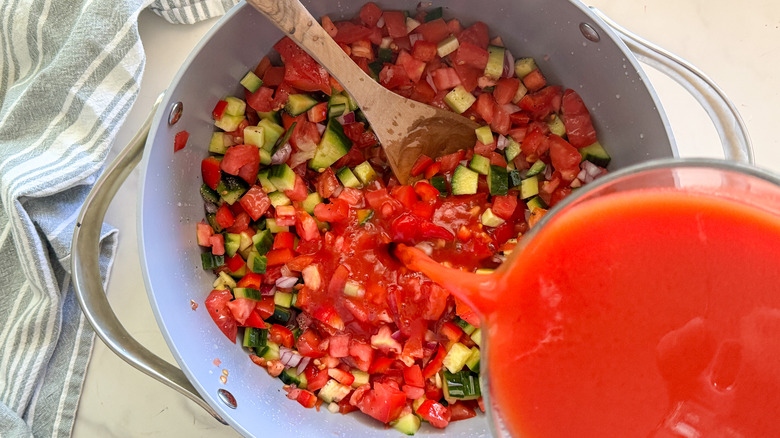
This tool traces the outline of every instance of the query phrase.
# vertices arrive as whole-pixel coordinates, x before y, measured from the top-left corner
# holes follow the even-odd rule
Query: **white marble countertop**
[[[776,135],[780,96],[780,3],[775,0],[746,0],[736,5],[732,0],[590,0],[589,4],[597,7],[626,28],[683,57],[709,75],[735,103],[748,127],[754,146],[756,164],[780,174],[780,141]],[[189,400],[132,368],[108,350],[100,340],[96,340],[74,429],[74,437],[233,437],[239,435],[227,426],[222,426]],[[105,219],[120,230],[120,243],[108,290],[109,298],[120,319],[138,340],[169,361],[174,362],[158,329],[144,290],[136,244],[136,196],[138,173],[137,168],[121,188]],[[112,156],[130,139],[146,116],[157,95],[165,89],[192,48],[217,21],[211,20],[191,26],[169,24],[146,10],[139,17],[140,33],[148,58],[139,97],[118,137]],[[671,80],[652,70],[648,73],[671,122],[682,156],[717,156],[718,138],[705,113],[683,89]]]

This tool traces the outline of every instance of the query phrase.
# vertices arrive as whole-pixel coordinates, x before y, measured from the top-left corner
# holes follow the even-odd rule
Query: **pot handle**
[[[591,6],[590,9],[610,27],[636,56],[639,60],[648,64],[670,77],[685,88],[700,104],[708,114],[714,125],[721,140],[725,158],[739,162],[750,164],[754,163],[752,144],[746,126],[734,104],[719,87],[706,75],[700,70],[683,59],[634,34],[613,21],[597,8]]]
[[[137,133],[98,179],[88,195],[79,214],[73,236],[71,251],[72,280],[77,298],[87,319],[100,338],[114,353],[139,370],[183,394],[207,411],[216,419],[222,423],[227,424],[201,397],[182,371],[156,355],[133,338],[122,325],[113,311],[108,300],[99,275],[98,249],[101,229],[107,208],[121,185],[141,159],[143,150],[156,110],[164,95],[160,95]]]

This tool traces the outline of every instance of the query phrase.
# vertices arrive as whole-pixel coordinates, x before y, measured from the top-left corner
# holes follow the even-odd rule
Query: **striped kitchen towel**
[[[88,192],[103,167],[112,141],[136,98],[146,60],[137,27],[138,13],[147,6],[172,23],[190,23],[224,14],[238,0],[0,0],[0,437],[70,435],[94,335],[76,303],[70,277],[70,244],[76,217]],[[106,280],[116,247],[116,232],[104,226],[101,248],[101,276]]]

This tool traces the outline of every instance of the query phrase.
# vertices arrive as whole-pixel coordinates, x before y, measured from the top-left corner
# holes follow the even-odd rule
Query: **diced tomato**
[[[562,100],[562,119],[566,128],[567,139],[571,145],[579,149],[590,145],[597,141],[596,133],[588,110],[581,98],[575,91],[569,89],[564,92]]]
[[[384,423],[387,423],[397,418],[406,404],[406,394],[402,391],[387,383],[375,382],[372,390],[366,392],[358,402],[357,407],[364,413]]]
[[[386,373],[395,360],[385,356],[375,357],[368,371],[369,374],[381,374]]]
[[[425,63],[415,58],[403,49],[398,55],[396,64],[403,66],[408,76],[412,82],[418,82],[421,78],[426,65]]]
[[[437,158],[437,160],[441,165],[440,171],[443,173],[448,173],[454,170],[460,163],[460,161],[464,159],[465,153],[462,149],[460,151]]]
[[[311,392],[307,390],[300,390],[296,398],[297,402],[306,408],[314,408],[318,401],[318,397]]]
[[[341,21],[336,23],[338,31],[335,37],[332,38],[338,43],[351,44],[363,40],[367,42],[371,31],[368,27],[347,21]]]
[[[274,45],[274,49],[280,54],[285,66],[284,80],[296,88],[305,91],[321,91],[328,95],[331,93],[329,75],[325,69],[321,66],[309,55],[299,47],[288,37],[285,37]]]
[[[403,185],[401,186],[397,186],[392,189],[391,195],[408,209],[411,209],[418,200],[419,200],[417,196],[413,187],[408,185]]]
[[[518,204],[518,200],[516,196],[508,195],[502,196],[493,196],[493,203],[491,209],[495,215],[508,221],[512,216]]]
[[[246,321],[254,311],[256,303],[255,301],[247,298],[236,298],[235,300],[231,301],[226,304],[231,313],[239,326],[245,326]]]
[[[490,163],[491,165],[495,165],[503,167],[507,167],[507,163],[503,155],[499,153],[494,151],[489,154]]]
[[[521,149],[529,162],[535,161],[549,149],[549,144],[545,135],[537,129],[533,128],[527,132],[524,140],[521,144]]]
[[[447,353],[446,349],[441,345],[439,345],[436,354],[428,363],[423,369],[422,372],[424,378],[427,379],[433,376],[441,370],[443,363],[445,356],[446,358]]]
[[[236,145],[228,148],[220,165],[220,169],[231,175],[237,175],[251,184],[255,181],[259,169],[260,161],[258,147],[251,145]]]
[[[278,233],[274,237],[274,241],[272,249],[293,249],[295,235],[292,233],[283,231]]]
[[[332,20],[328,15],[321,16],[321,25],[326,32],[331,38],[335,38],[338,33],[338,29],[335,25]]]
[[[432,76],[434,84],[438,90],[447,90],[457,87],[455,86],[461,85],[461,80],[454,68],[442,68],[436,70],[432,72]]]
[[[540,90],[547,85],[546,80],[538,68],[528,74],[523,78],[523,82],[526,87],[530,92],[534,92]]]
[[[411,80],[404,67],[400,65],[386,64],[385,65],[379,74],[379,81],[382,85],[391,90],[394,90],[400,87],[407,86],[412,84]]]
[[[312,329],[307,329],[299,336],[296,343],[296,347],[300,354],[305,357],[316,358],[324,357],[325,352],[321,350],[320,345],[322,341],[321,337]]]
[[[202,221],[196,224],[197,237],[197,241],[198,245],[210,248],[211,244],[208,239],[214,234],[212,227],[208,224]]]
[[[262,285],[263,279],[262,274],[255,273],[249,272],[240,279],[237,283],[237,287],[246,288],[250,288],[254,289],[259,290]]]
[[[251,218],[247,212],[242,212],[235,216],[234,224],[224,230],[229,233],[233,233],[235,234],[240,233],[248,229]]]
[[[516,94],[520,84],[520,80],[516,78],[500,78],[498,81],[493,93],[495,100],[498,105],[504,105],[510,103]]]
[[[330,368],[327,372],[329,376],[337,381],[342,384],[348,386],[352,385],[355,379],[354,375],[346,371],[342,370],[338,368]]]
[[[269,340],[276,343],[284,346],[287,348],[292,348],[295,340],[292,331],[286,327],[282,326],[278,324],[272,324],[268,331]]]
[[[217,234],[209,237],[209,243],[212,249],[212,255],[224,255],[225,253],[224,240],[224,236],[221,234]]]
[[[316,221],[305,211],[301,209],[297,210],[296,231],[302,240],[307,241],[318,239],[320,236]]]
[[[433,42],[426,40],[418,40],[413,44],[412,56],[418,60],[426,63],[435,59],[437,55],[437,44]]]
[[[410,385],[403,385],[402,389],[406,395],[408,399],[412,400],[416,400],[425,396],[425,389],[421,387],[418,387]]]
[[[274,216],[278,226],[294,226],[296,221],[296,208],[290,205],[284,206],[279,206],[275,208],[275,214]]]
[[[205,184],[215,191],[221,178],[221,172],[220,170],[221,160],[215,157],[211,156],[201,161],[201,168],[202,178]]]
[[[407,35],[406,20],[403,11],[384,11],[383,14],[385,24],[388,34],[391,38],[400,38]]]
[[[479,69],[466,64],[453,64],[453,68],[454,68],[457,74],[461,84],[467,91],[471,92],[477,87],[478,83],[478,79],[482,74],[482,70]]]
[[[223,203],[217,210],[215,217],[217,223],[222,229],[232,226],[235,221],[235,217],[226,203]]]
[[[370,27],[374,27],[382,16],[382,11],[374,2],[368,2],[362,6],[359,15],[361,22]]]
[[[414,100],[422,102],[427,104],[431,104],[436,94],[435,90],[431,86],[427,81],[420,81],[415,84],[410,98]]]
[[[257,328],[264,329],[266,328],[266,323],[260,315],[258,311],[254,310],[249,315],[244,322],[244,326]]]
[[[550,157],[554,168],[559,172],[564,181],[569,182],[573,181],[576,177],[580,170],[580,165],[581,157],[577,149],[562,138],[552,133],[549,138],[550,148]]]
[[[378,141],[372,131],[368,130],[366,126],[361,122],[357,122],[355,123],[344,124],[343,128],[345,135],[351,140],[356,148],[351,149],[349,153],[344,158],[348,158],[348,163],[354,165],[361,163],[364,159],[363,153],[359,150],[366,147],[375,145]]]
[[[431,202],[439,198],[439,191],[434,187],[430,184],[424,181],[419,181],[415,184],[414,189],[415,193],[419,196],[422,201],[427,202]]]
[[[307,366],[305,370],[305,374],[307,379],[307,389],[312,391],[316,391],[320,389],[326,385],[329,379],[329,376],[327,370],[319,370],[314,366]]]
[[[274,314],[275,310],[275,303],[273,297],[263,297],[261,301],[256,302],[255,310],[261,318],[266,319],[270,317]]]
[[[441,404],[432,400],[426,400],[417,408],[416,413],[420,415],[423,419],[427,421],[433,426],[439,428],[444,428],[449,424],[451,416],[450,410]]]
[[[452,58],[453,64],[458,65],[466,65],[475,68],[479,70],[483,70],[487,64],[489,56],[488,50],[468,42],[461,42],[457,50],[449,56]]]
[[[219,328],[231,342],[235,343],[237,334],[237,324],[235,319],[227,307],[227,303],[232,300],[232,294],[227,290],[212,290],[205,301],[205,305],[209,314]]]
[[[429,180],[439,172],[441,168],[441,163],[439,162],[434,162],[429,166],[425,169],[425,173],[424,174],[425,178]]]
[[[416,160],[412,167],[410,171],[410,176],[417,176],[424,172],[427,167],[435,162],[431,158],[423,154]]]
[[[347,357],[349,354],[349,345],[351,337],[347,332],[346,334],[342,334],[334,335],[329,338],[329,342],[328,346],[329,350],[329,356],[337,358]]]
[[[447,22],[447,27],[450,33],[454,35],[458,35],[463,31],[463,27],[458,19],[451,19],[451,20]]]
[[[457,36],[461,44],[465,42],[473,44],[483,49],[487,49],[489,42],[488,26],[483,22],[477,22],[464,30]]]
[[[471,407],[462,402],[457,402],[449,405],[449,407],[451,414],[450,422],[459,421],[477,416],[475,410]]]
[[[272,66],[267,69],[265,73],[262,77],[263,84],[267,87],[276,87],[280,85],[284,80],[285,68]]]
[[[529,112],[533,120],[542,121],[548,117],[551,113],[560,111],[562,100],[562,89],[558,86],[551,86],[543,89],[535,93],[528,94],[522,98],[518,104],[522,109]]]
[[[492,122],[494,115],[496,111],[496,103],[491,94],[486,93],[480,95],[477,99],[474,105],[474,108],[477,113],[485,122],[490,123]]]
[[[307,117],[310,122],[317,123],[325,121],[327,116],[327,112],[328,102],[320,102],[310,109],[309,109],[307,113]]]
[[[254,74],[261,78],[262,78],[267,70],[271,67],[271,62],[269,57],[268,56],[264,56],[254,69]]]
[[[291,201],[296,201],[301,202],[305,200],[308,196],[308,192],[304,180],[299,175],[295,175],[295,183],[293,189],[285,190],[284,193]]]
[[[266,193],[259,186],[254,185],[243,195],[239,201],[239,203],[250,216],[255,221],[261,218],[271,206],[270,200]]]
[[[414,364],[414,365],[404,368],[403,372],[404,376],[404,380],[407,384],[420,387],[424,387],[424,380],[421,369],[419,365]]]
[[[349,344],[349,354],[354,360],[357,368],[367,373],[372,365],[374,354],[373,348],[366,342],[352,338]]]
[[[333,223],[342,221],[348,218],[349,214],[349,205],[346,201],[339,199],[333,199],[331,203],[327,204],[323,203],[317,204],[314,209],[314,216],[320,221]]]
[[[406,243],[415,244],[422,240],[433,239],[443,239],[447,241],[454,240],[454,235],[446,229],[435,224],[430,221],[408,213],[404,213],[396,218],[391,225],[391,235],[394,241]]]
[[[212,111],[212,116],[214,120],[220,120],[224,114],[228,104],[226,100],[219,100]]]
[[[493,116],[493,119],[490,124],[492,130],[497,133],[502,135],[506,135],[509,133],[511,122],[509,115],[501,106],[497,106],[496,110]]]
[[[253,93],[248,90],[245,90],[245,97],[248,106],[258,112],[268,112],[273,109],[272,105],[274,89],[266,86],[261,86]]]
[[[447,22],[440,18],[423,23],[414,30],[414,32],[420,34],[425,41],[436,44],[448,37],[451,32],[447,26]]]
[[[333,193],[340,185],[340,184],[331,167],[329,167],[317,177],[316,187],[318,192],[322,198],[330,198]]]
[[[345,187],[339,195],[337,199],[345,201],[349,206],[355,206],[361,203],[363,199],[363,192],[358,189]]]
[[[267,259],[267,266],[272,266],[285,264],[294,258],[294,254],[293,250],[288,248],[278,249],[269,251],[266,255]]]

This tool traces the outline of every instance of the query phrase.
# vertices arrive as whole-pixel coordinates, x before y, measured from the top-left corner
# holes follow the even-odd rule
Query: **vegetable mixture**
[[[486,24],[478,22],[465,28],[457,19],[444,20],[441,8],[414,11],[383,11],[369,2],[352,21],[334,22],[322,16],[323,27],[360,67],[387,88],[412,99],[455,111],[480,123],[474,148],[441,157],[420,157],[412,171],[414,183],[402,186],[391,173],[379,144],[355,102],[325,70],[286,36],[274,46],[283,64],[274,66],[267,56],[240,81],[244,96],[228,96],[216,103],[212,113],[216,128],[201,167],[207,220],[197,224],[197,243],[208,250],[202,254],[202,267],[218,274],[205,307],[224,334],[235,344],[239,330],[252,361],[283,381],[287,396],[308,408],[324,406],[332,412],[360,411],[409,435],[424,421],[439,429],[483,410],[479,379],[480,318],[466,305],[420,273],[408,271],[392,254],[394,243],[413,244],[444,264],[482,273],[497,267],[529,228],[574,189],[604,173],[610,157],[598,142],[588,111],[576,92],[548,83],[532,58],[515,58],[499,37],[491,39]]]

